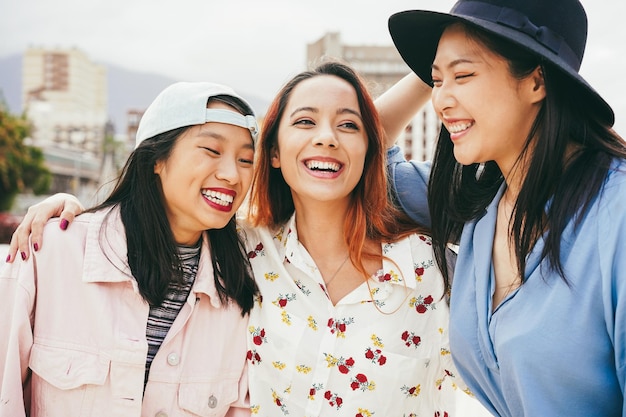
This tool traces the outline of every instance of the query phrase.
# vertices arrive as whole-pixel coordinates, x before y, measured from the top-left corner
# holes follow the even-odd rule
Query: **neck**
[[[296,210],[295,214],[297,231],[299,240],[317,263],[319,257],[336,258],[345,257],[348,252],[348,247],[344,238],[344,225],[347,209],[328,202],[322,202],[321,204],[307,205],[296,204]]]

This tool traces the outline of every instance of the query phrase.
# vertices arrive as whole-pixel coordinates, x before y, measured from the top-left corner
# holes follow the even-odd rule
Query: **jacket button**
[[[174,366],[178,365],[180,361],[180,358],[178,354],[174,352],[172,353],[170,353],[167,357],[167,361],[169,365]]]
[[[217,398],[213,395],[211,395],[208,400],[208,404],[209,408],[215,408],[217,405]]]

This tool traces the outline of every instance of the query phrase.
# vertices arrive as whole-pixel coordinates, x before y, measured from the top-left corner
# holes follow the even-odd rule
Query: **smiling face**
[[[204,230],[223,228],[235,214],[245,197],[252,179],[253,171],[254,148],[250,132],[244,128],[228,124],[212,122],[191,127],[178,138],[168,158],[155,164],[154,171],[159,177],[161,182],[167,216],[176,242],[180,244],[195,244]],[[211,102],[207,107],[237,111],[231,107],[221,102]]]
[[[452,25],[445,30],[440,40],[432,70],[433,86],[432,103],[437,114],[450,134],[454,147],[454,155],[458,162],[465,165],[493,160],[498,164],[503,173],[508,173],[521,153],[534,121],[540,109],[545,93],[542,76],[539,67],[530,75],[520,79],[513,77],[509,69],[509,63],[502,57],[492,52],[484,45],[478,41],[469,37],[462,25]]]
[[[361,117],[359,104],[355,89],[346,81],[338,77],[330,75],[319,75],[300,82],[292,91],[279,124],[277,147],[273,150],[272,167],[280,168],[286,183],[290,186],[296,208],[305,200],[316,201],[348,201],[350,194],[359,181],[363,172],[367,147],[367,138]]]

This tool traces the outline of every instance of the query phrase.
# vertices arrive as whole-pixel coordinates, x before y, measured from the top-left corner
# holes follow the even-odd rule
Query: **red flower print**
[[[280,308],[284,308],[288,303],[288,302],[296,300],[296,294],[291,293],[293,294],[279,294],[276,298],[272,303]]]
[[[260,328],[251,326],[249,330],[252,336],[252,340],[254,344],[258,346],[265,342],[266,342],[265,333],[265,332],[264,328]]]
[[[423,277],[424,271],[425,271],[423,267],[417,267],[415,270],[416,275],[421,277],[422,275]]]
[[[248,252],[247,256],[248,256],[249,259],[252,259],[263,252],[264,247],[262,242],[261,242],[259,243],[258,243],[253,251]]]
[[[367,375],[359,373],[355,377],[351,379],[350,386],[354,392],[358,389],[364,392],[373,389],[376,383],[368,381]]]
[[[249,362],[253,365],[254,365],[261,362],[261,358],[259,354],[258,353],[254,351],[248,350],[246,354],[246,357]]]
[[[435,309],[435,305],[433,297],[429,295],[425,297],[420,296],[418,297],[413,297],[410,301],[410,305],[415,307],[417,313],[422,314],[426,313],[430,309]]]
[[[332,395],[331,391],[326,391],[324,395],[325,399],[330,400],[331,397],[332,399]]]
[[[336,402],[337,408],[340,408],[342,404],[343,401],[341,397],[337,397]]]
[[[421,337],[413,332],[404,331],[401,337],[404,342],[405,342],[405,346],[409,347],[413,346],[416,347],[420,345],[421,343]]]
[[[339,372],[344,373],[342,374],[347,374],[349,372],[349,368],[346,366],[342,364],[343,365],[339,365],[338,368]]]
[[[336,321],[331,317],[328,321],[328,326],[330,330],[331,334],[335,334],[339,337],[345,337],[345,333],[348,325],[354,323],[354,319],[350,317],[351,318],[343,318]]]
[[[383,354],[382,356],[382,351],[379,349],[374,350],[371,348],[367,348],[366,352],[365,353],[365,358],[370,360],[373,363],[377,363],[381,366],[385,364],[387,359]],[[407,336],[408,338],[408,334],[407,332]]]
[[[276,398],[275,402],[277,406],[280,406],[278,407],[282,406],[282,404],[280,398]]]
[[[316,394],[316,390],[315,388],[311,388],[309,394],[310,396],[314,396]]]
[[[353,358],[351,357],[347,359],[346,359],[345,363],[346,365],[351,367],[353,366],[355,362]]]

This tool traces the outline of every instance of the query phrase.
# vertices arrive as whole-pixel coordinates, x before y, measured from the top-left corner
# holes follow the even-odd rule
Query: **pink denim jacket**
[[[118,209],[90,214],[79,215],[67,231],[60,231],[58,219],[49,222],[44,231],[44,246],[27,261],[7,264],[0,270],[0,417],[43,416],[76,417],[99,416],[147,417],[202,416],[250,416],[247,394],[246,351],[247,321],[236,304],[221,305],[215,288],[208,241],[204,239],[197,276],[189,297],[153,361],[144,394],[143,385],[147,350],[146,327],[149,307],[139,294],[126,262],[126,240]],[[100,230],[104,222],[106,231],[101,235]]]

